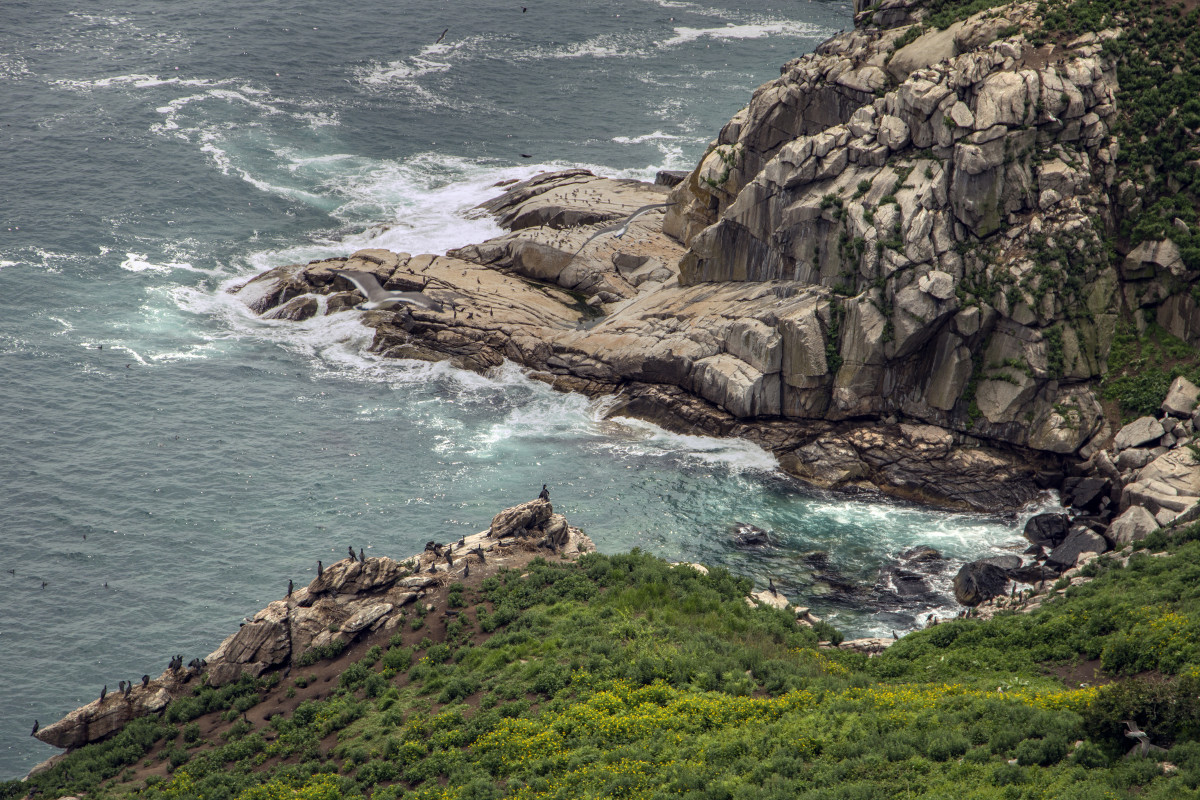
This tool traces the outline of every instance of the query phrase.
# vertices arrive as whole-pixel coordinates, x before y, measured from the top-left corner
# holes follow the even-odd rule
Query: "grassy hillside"
[[[415,616],[388,644],[343,655],[337,677],[323,684],[313,664],[279,680],[249,681],[175,702],[162,720],[140,720],[110,741],[84,748],[29,784],[0,783],[0,798],[23,797],[34,787],[46,798],[81,792],[91,797],[291,799],[296,798],[688,797],[695,798],[1187,798],[1200,795],[1200,543],[1197,527],[1159,556],[1140,550],[1125,568],[1111,562],[1095,568],[1096,580],[1071,589],[1033,614],[951,622],[907,636],[878,658],[817,647],[818,633],[798,626],[788,613],[746,605],[749,582],[717,569],[708,577],[637,552],[620,556],[589,555],[561,567],[536,560],[524,573],[508,572],[473,587],[452,586],[444,601],[456,617]],[[1128,760],[1121,719],[1135,718],[1165,752]],[[317,684],[326,690],[281,714],[270,711]]]

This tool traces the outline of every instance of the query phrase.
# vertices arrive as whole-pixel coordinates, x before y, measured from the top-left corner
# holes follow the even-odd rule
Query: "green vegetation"
[[[1101,385],[1101,394],[1104,399],[1117,401],[1124,419],[1157,414],[1161,403],[1175,377],[1182,375],[1195,383],[1200,382],[1200,352],[1155,324],[1147,324],[1145,333],[1139,336],[1131,324],[1122,324],[1115,332],[1109,355],[1107,372]]]
[[[957,797],[970,798],[1197,798],[1200,789],[1200,526],[1171,541],[1160,533],[1145,542],[1167,554],[1135,553],[1127,568],[1107,561],[1088,568],[1096,578],[1029,614],[950,622],[905,637],[878,658],[816,648],[833,630],[799,628],[790,613],[745,605],[750,582],[715,568],[708,577],[635,551],[621,556],[589,555],[568,566],[535,561],[522,577],[511,571],[457,592],[467,605],[444,641],[402,647],[403,635],[370,650],[343,672],[328,698],[306,701],[259,732],[239,720],[206,750],[193,724],[180,731],[167,720],[191,718],[196,703],[213,710],[255,698],[265,685],[248,680],[174,703],[165,720],[139,719],[110,741],[82,749],[29,784],[0,783],[0,798],[88,792],[90,797],[235,799],[586,797],[795,798]],[[1063,686],[1047,667],[1096,658],[1118,681],[1106,686]],[[1133,718],[1168,752],[1146,759],[1124,759],[1123,719]],[[127,771],[151,754],[169,773],[131,782]],[[1164,774],[1163,757],[1179,769]]]

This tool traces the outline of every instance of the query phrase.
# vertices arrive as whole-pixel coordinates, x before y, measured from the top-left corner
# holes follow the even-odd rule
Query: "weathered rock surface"
[[[1160,527],[1154,516],[1142,506],[1131,506],[1113,521],[1107,532],[1108,538],[1121,545],[1139,541]]]

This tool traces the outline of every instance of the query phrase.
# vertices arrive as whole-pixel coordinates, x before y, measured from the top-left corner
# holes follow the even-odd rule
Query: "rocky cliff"
[[[1117,408],[1104,406],[1097,390],[1122,325],[1141,331],[1155,323],[1189,343],[1200,336],[1195,300],[1186,289],[1199,267],[1194,207],[1162,231],[1146,222],[1154,194],[1196,173],[1200,159],[1169,174],[1128,156],[1130,124],[1118,80],[1124,46],[1148,35],[1142,21],[1106,12],[1065,23],[1031,3],[1002,4],[968,16],[964,4],[888,0],[857,13],[855,27],[784,67],[723,129],[695,169],[673,188],[602,179],[581,171],[543,175],[512,187],[485,207],[513,232],[439,257],[364,251],[344,260],[277,268],[238,290],[255,312],[292,319],[347,309],[358,299],[330,267],[372,271],[387,288],[420,288],[451,303],[440,313],[409,309],[370,315],[377,351],[397,357],[444,358],[481,370],[510,358],[564,389],[620,394],[626,411],[681,429],[750,437],[774,451],[790,472],[821,486],[873,485],[898,495],[969,508],[1013,508],[1060,479],[1065,465],[1087,460],[1109,441],[1120,422]],[[671,204],[637,216],[622,235],[596,233],[647,205]]]

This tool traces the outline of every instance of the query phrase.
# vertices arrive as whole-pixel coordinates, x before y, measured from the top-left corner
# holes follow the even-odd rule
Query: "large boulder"
[[[1026,524],[1022,535],[1034,545],[1045,548],[1052,549],[1062,543],[1066,538],[1070,529],[1070,518],[1067,514],[1055,513],[1043,513],[1031,517]]]
[[[1114,448],[1118,451],[1134,447],[1139,447],[1155,441],[1162,437],[1165,431],[1161,423],[1152,416],[1144,416],[1124,426],[1117,434],[1114,441]]]
[[[540,527],[549,520],[553,513],[553,509],[549,501],[541,498],[501,511],[493,518],[489,530],[489,536],[496,539],[517,535],[525,535]]]
[[[986,559],[963,564],[953,581],[955,598],[961,605],[974,606],[1005,593],[1009,580],[1005,569],[992,563]]]
[[[1190,418],[1200,399],[1200,389],[1183,376],[1178,376],[1172,383],[1166,398],[1161,406],[1163,413],[1182,418]]]
[[[1104,553],[1109,549],[1107,542],[1104,537],[1088,528],[1081,526],[1075,526],[1068,534],[1065,540],[1051,551],[1047,558],[1049,564],[1065,568],[1074,567],[1083,553]]]
[[[1154,516],[1142,506],[1132,506],[1113,521],[1107,532],[1108,537],[1117,545],[1129,544],[1141,540],[1160,527]]]

